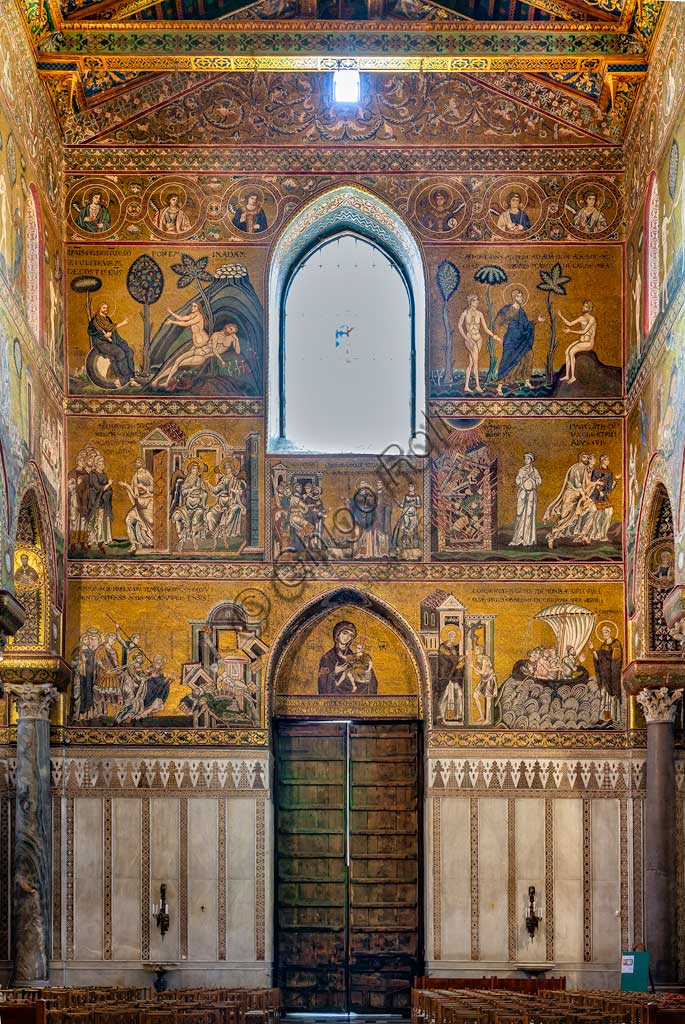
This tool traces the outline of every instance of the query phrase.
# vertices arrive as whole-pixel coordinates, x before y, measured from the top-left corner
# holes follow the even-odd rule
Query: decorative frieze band
[[[643,793],[645,786],[645,759],[625,760],[591,759],[462,759],[449,757],[432,760],[429,766],[431,796],[449,795],[458,792],[527,791],[599,793],[604,794]],[[680,763],[681,778],[685,767]]]
[[[266,794],[269,784],[269,771],[268,758],[252,759],[222,759],[216,758],[198,759],[136,758],[58,757],[51,759],[51,786],[53,791],[70,795],[139,793],[149,791],[161,791],[171,793],[220,792],[226,795]],[[0,762],[0,789],[14,789],[16,760],[11,758]]]
[[[623,582],[623,564],[618,562],[596,563],[447,563],[443,562],[402,564],[360,562],[349,564],[323,562],[308,564],[306,579],[320,581],[343,581],[350,580],[373,583],[384,581],[433,582],[442,583],[454,581],[579,582]],[[182,580],[263,582],[280,586],[287,594],[289,586],[297,597],[302,580],[302,565],[296,562],[279,564],[276,571],[271,562],[231,562],[224,560],[160,561],[149,559],[137,561],[95,560],[78,560],[68,561],[68,578],[91,580]]]

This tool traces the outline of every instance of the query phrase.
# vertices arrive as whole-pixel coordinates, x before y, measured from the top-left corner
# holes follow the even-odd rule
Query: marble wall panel
[[[74,955],[76,959],[89,960],[100,960],[103,955],[103,925],[104,911],[103,888],[103,803],[102,798],[75,798],[74,805],[74,829],[77,840],[74,845]]]
[[[140,905],[141,901],[141,845],[140,840],[142,823],[141,800],[129,798],[113,798],[112,806],[112,959],[131,960],[140,957],[141,939]]]

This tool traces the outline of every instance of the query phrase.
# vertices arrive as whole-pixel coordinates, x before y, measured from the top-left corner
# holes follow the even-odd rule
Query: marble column
[[[645,814],[644,893],[645,943],[650,956],[651,970],[656,983],[667,983],[677,979],[677,968],[675,942],[676,919],[675,906],[675,798],[674,744],[673,723],[683,690],[663,687],[657,689],[643,689],[636,697],[642,707],[647,725],[647,769]]]
[[[47,984],[49,969],[51,905],[51,817],[50,794],[50,708],[59,693],[51,684],[9,683],[6,688],[17,705],[16,798],[12,922],[14,970],[11,983],[14,987]]]

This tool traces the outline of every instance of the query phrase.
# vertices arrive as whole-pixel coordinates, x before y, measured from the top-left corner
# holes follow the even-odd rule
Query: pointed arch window
[[[389,449],[418,452],[419,425],[425,402],[425,283],[419,249],[403,221],[384,203],[364,191],[346,187],[333,190],[314,201],[290,223],[276,246],[270,271],[269,447],[272,452],[297,451],[319,453],[381,454]]]

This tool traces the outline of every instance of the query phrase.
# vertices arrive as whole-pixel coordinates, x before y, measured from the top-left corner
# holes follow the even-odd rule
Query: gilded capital
[[[49,684],[17,684],[11,683],[5,688],[16,704],[19,719],[30,719],[49,720],[51,704],[57,699],[58,691]]]
[[[674,723],[679,701],[683,693],[683,689],[671,690],[666,687],[658,689],[646,689],[637,694],[637,700],[642,708],[647,724],[662,723]]]

